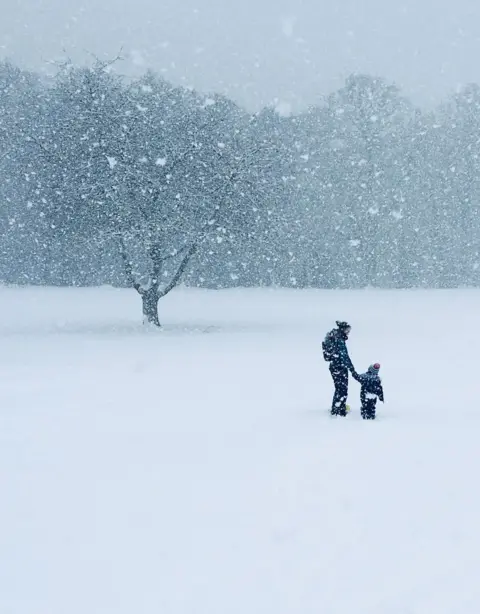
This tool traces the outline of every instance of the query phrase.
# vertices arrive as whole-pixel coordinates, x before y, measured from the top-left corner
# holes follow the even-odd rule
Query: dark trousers
[[[375,415],[377,399],[362,399],[361,411],[361,415],[363,419],[375,419]]]
[[[332,403],[331,414],[334,415],[346,416],[346,404],[348,393],[348,369],[342,366],[331,364],[329,368],[335,386],[335,390]]]

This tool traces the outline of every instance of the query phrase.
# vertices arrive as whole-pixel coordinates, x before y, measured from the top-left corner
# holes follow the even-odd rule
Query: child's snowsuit
[[[366,373],[360,374],[352,373],[352,375],[361,385],[361,392],[360,396],[361,400],[361,415],[363,419],[375,419],[377,399],[384,403],[384,396],[382,383],[378,373],[379,367],[375,369],[376,365],[372,365]]]

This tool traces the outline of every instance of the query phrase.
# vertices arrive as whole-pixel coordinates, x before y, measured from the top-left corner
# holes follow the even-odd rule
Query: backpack
[[[334,332],[329,332],[322,343],[323,356],[325,361],[330,362],[333,360],[336,346]]]

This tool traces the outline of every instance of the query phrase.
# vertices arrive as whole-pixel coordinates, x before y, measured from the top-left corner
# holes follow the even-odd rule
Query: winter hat
[[[380,369],[380,363],[375,363],[371,365],[370,365],[368,369],[369,372],[374,374],[377,375]]]
[[[336,323],[337,327],[341,330],[345,330],[352,327],[352,326],[345,321],[336,321]]]

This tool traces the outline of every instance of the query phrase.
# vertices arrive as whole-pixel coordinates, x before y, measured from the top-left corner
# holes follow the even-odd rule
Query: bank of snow
[[[319,614],[476,613],[480,610],[480,596],[476,580],[480,571],[479,500],[475,483],[480,467],[476,347],[480,339],[476,318],[480,307],[480,291],[342,292],[263,290],[204,291],[179,289],[160,303],[164,332],[147,332],[140,326],[140,302],[133,291],[108,289],[21,289],[0,289],[0,471],[2,502],[0,509],[0,611],[10,614],[193,614]],[[337,317],[351,321],[350,355],[359,371],[375,360],[381,362],[387,401],[375,423],[364,423],[358,416],[358,384],[351,383],[352,414],[345,420],[328,418],[332,387],[321,353],[321,338]]]

